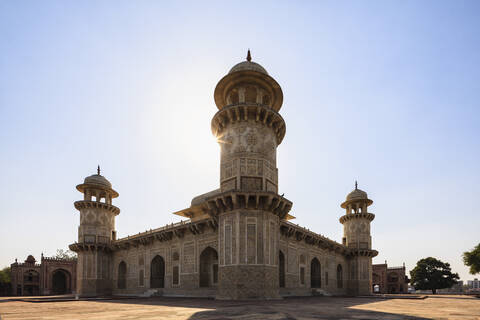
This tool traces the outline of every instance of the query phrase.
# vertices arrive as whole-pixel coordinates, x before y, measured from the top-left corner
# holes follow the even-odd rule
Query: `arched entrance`
[[[161,256],[157,255],[152,259],[151,264],[150,283],[150,287],[153,288],[164,288],[165,270],[165,262],[163,258]]]
[[[341,265],[339,264],[337,267],[337,287],[339,288],[343,288],[343,269]]]
[[[279,251],[279,286],[280,288],[284,288],[285,286],[285,259],[284,255],[282,251]]]
[[[127,267],[125,262],[123,261],[119,263],[118,270],[118,274],[117,285],[118,289],[125,289],[126,287],[126,279]]]
[[[55,294],[64,294],[69,293],[71,287],[70,284],[70,275],[68,271],[61,269],[56,269],[52,274],[52,293]]]
[[[311,262],[311,288],[320,288],[321,286],[321,266],[319,261],[317,258],[313,258]]]
[[[380,276],[376,273],[372,273],[372,289],[374,293],[379,293],[380,291],[380,285],[381,281]]]
[[[205,248],[200,255],[200,287],[210,287],[215,286],[218,282],[218,255],[216,250],[210,247]]]

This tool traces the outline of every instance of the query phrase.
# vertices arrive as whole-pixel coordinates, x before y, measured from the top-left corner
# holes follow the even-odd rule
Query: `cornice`
[[[286,127],[285,122],[281,115],[266,105],[250,103],[241,103],[239,104],[231,105],[223,108],[215,114],[211,122],[211,129],[214,136],[221,136],[225,128],[229,125],[234,123],[252,121],[263,124],[273,129],[276,135],[277,145],[281,144],[286,132]]]

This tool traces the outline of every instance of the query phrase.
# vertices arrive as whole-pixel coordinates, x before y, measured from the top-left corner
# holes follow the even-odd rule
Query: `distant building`
[[[11,264],[11,272],[12,294],[18,296],[64,294],[73,293],[76,288],[76,275],[77,259],[60,259],[44,257],[42,253],[41,263],[37,264],[35,258],[30,254],[23,263],[19,263],[15,259],[15,263]]]
[[[388,267],[386,262],[386,260],[384,264],[372,264],[372,288],[374,293],[408,293],[408,284],[409,280],[406,274],[405,269],[405,265],[398,267]]]
[[[470,289],[480,289],[480,280],[479,282],[478,278],[473,279],[475,280],[469,280],[468,279],[467,284],[469,288]]]

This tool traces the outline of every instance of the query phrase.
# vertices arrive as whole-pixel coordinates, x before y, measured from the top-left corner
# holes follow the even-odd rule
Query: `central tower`
[[[249,50],[246,61],[237,64],[218,83],[214,92],[215,102],[219,110],[212,119],[211,125],[213,134],[217,137],[221,149],[220,174],[220,189],[215,201],[210,201],[209,205],[215,209],[219,227],[219,285],[217,299],[266,299],[279,298],[278,257],[279,224],[281,220],[293,218],[287,214],[293,204],[278,194],[278,170],[276,164],[276,148],[282,141],[286,131],[285,122],[278,112],[283,102],[283,94],[279,85],[262,66],[252,61]]]
[[[279,85],[267,72],[263,67],[252,61],[249,50],[247,60],[236,65],[217,84],[214,94],[215,102],[219,110],[212,120],[212,132],[218,139],[221,149],[220,182],[221,191],[225,191],[237,189],[247,191],[265,191],[278,192],[278,170],[276,166],[276,148],[281,143],[286,131],[285,122],[278,112],[283,102],[283,94]]]

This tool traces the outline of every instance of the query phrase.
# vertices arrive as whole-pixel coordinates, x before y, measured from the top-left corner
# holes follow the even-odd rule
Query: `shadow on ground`
[[[350,307],[354,307],[379,301],[378,299],[370,298],[321,297],[310,297],[288,298],[282,300],[266,301],[221,301],[210,299],[174,298],[156,297],[148,299],[131,299],[100,301],[102,302],[126,304],[135,304],[171,307],[207,309],[193,314],[187,319],[211,319],[215,320],[226,319],[269,319],[284,320],[307,319],[354,319],[358,320],[387,319],[431,319],[391,313],[356,309]]]

